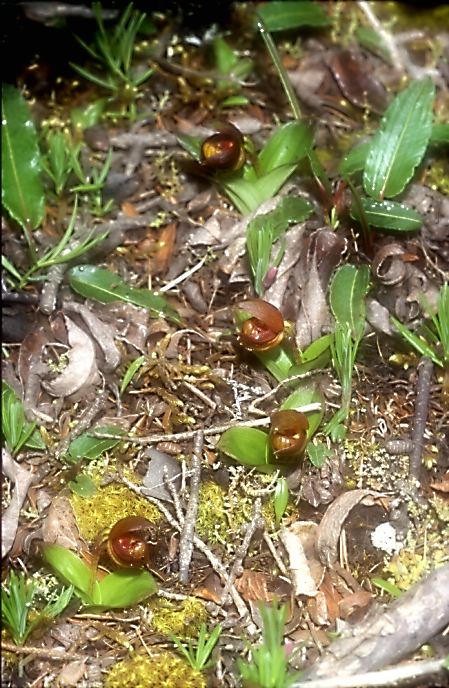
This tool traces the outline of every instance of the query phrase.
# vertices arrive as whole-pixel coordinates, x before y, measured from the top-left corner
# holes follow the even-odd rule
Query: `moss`
[[[165,653],[152,657],[145,655],[139,655],[132,658],[118,662],[111,668],[104,684],[104,688],[206,688],[206,680],[200,671],[192,669],[186,661],[171,654]]]
[[[113,483],[103,487],[99,486],[96,494],[88,499],[72,493],[70,500],[76,516],[80,532],[83,538],[93,541],[103,529],[109,528],[117,521],[128,516],[138,515],[146,518],[155,524],[161,519],[161,515],[157,507],[137,495],[124,485]]]
[[[207,535],[208,542],[213,543],[225,541],[230,532],[235,532],[239,530],[241,525],[249,520],[251,512],[251,505],[245,514],[245,510],[246,498],[239,499],[232,511],[227,500],[227,492],[212,480],[207,480],[200,488],[199,505],[196,525],[198,534],[202,539]]]
[[[426,182],[432,189],[440,191],[442,194],[449,195],[449,165],[445,161],[439,160],[436,161],[430,166]]]
[[[203,602],[195,597],[189,597],[181,603],[180,607],[171,607],[160,606],[154,607],[154,611],[152,621],[152,627],[155,631],[167,636],[169,631],[182,638],[187,638],[198,635],[202,623],[206,622],[207,618],[207,611]]]

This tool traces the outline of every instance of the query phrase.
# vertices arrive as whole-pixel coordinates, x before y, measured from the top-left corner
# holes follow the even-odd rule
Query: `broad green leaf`
[[[224,108],[229,107],[245,106],[249,104],[249,99],[244,96],[237,95],[235,96],[231,96],[222,100],[219,105],[218,110],[219,111]]]
[[[299,409],[310,404],[316,403],[320,404],[320,410],[308,412],[306,414],[309,422],[309,428],[307,432],[308,438],[311,438],[320,424],[324,413],[324,401],[322,393],[318,385],[313,382],[307,382],[301,384],[281,405],[281,410],[290,409]]]
[[[37,134],[27,104],[19,91],[9,84],[2,84],[2,202],[12,217],[25,229],[35,229],[42,223],[44,212],[44,191],[40,176],[41,168]]]
[[[332,23],[332,21],[321,6],[306,0],[299,1],[287,1],[283,2],[275,1],[267,3],[258,9],[258,13],[265,23],[268,31],[288,30],[304,26],[323,27]]]
[[[106,451],[113,449],[118,445],[120,440],[108,438],[102,439],[92,436],[90,431],[84,433],[71,442],[69,449],[69,454],[73,462],[77,462],[80,459],[93,460],[97,459]],[[126,436],[127,432],[121,428],[112,426],[95,428],[95,432],[99,434],[105,433],[109,434],[111,433]]]
[[[94,481],[88,475],[81,473],[76,476],[75,481],[69,481],[68,486],[74,493],[84,498],[89,498],[95,495],[97,491],[97,487]]]
[[[101,598],[101,605],[109,607],[126,607],[140,602],[147,597],[158,592],[158,587],[152,575],[147,570],[125,569],[121,569],[104,577],[99,583]]]
[[[91,572],[87,565],[73,552],[59,545],[51,543],[46,543],[41,546],[44,557],[57,574],[70,584],[74,585],[76,589],[82,593],[82,598],[85,603],[101,603],[101,595],[98,581],[95,581],[94,587],[93,598],[90,598],[88,594]]]
[[[213,47],[215,62],[215,69],[220,74],[230,74],[237,65],[239,61],[238,54],[228,45],[224,39],[220,37],[216,37],[213,42]],[[230,84],[230,82],[225,80],[220,80],[216,82],[219,90],[227,88]]]
[[[368,27],[359,26],[356,31],[357,41],[363,46],[367,48],[376,54],[381,56],[383,60],[391,64],[391,58],[378,32]]]
[[[377,201],[366,198],[362,198],[361,203],[368,223],[381,229],[385,229],[401,231],[413,231],[419,229],[423,222],[421,216],[414,210],[405,205],[389,200]],[[360,222],[361,220],[358,206],[354,203],[351,208],[350,216]]]
[[[286,196],[280,200],[275,209],[266,215],[269,220],[273,230],[273,241],[278,240],[285,232],[289,224],[302,222],[308,218],[313,211],[313,207],[311,203],[302,198],[291,196]]]
[[[371,144],[367,142],[350,151],[343,159],[340,165],[339,172],[340,176],[350,176],[361,170],[364,168]]]
[[[201,137],[197,137],[184,134],[178,134],[177,137],[178,141],[182,148],[188,152],[197,162],[201,162],[201,151],[202,145],[205,139]]]
[[[333,336],[332,334],[328,334],[323,336],[316,340],[301,354],[301,358],[303,363],[315,360],[316,359],[329,349]]]
[[[276,522],[276,527],[279,527],[280,522],[288,503],[289,492],[286,479],[284,478],[279,478],[276,485],[274,496],[274,502]]]
[[[359,268],[348,264],[341,267],[336,273],[332,281],[330,289],[330,306],[337,322],[342,323],[348,323],[351,329],[353,339],[357,339],[361,335],[365,323],[366,309],[365,299],[369,288],[369,270],[368,266],[364,265]]]
[[[267,143],[259,154],[259,163],[262,175],[266,175],[273,170],[284,165],[297,164],[300,160],[306,156],[313,143],[314,135],[313,129],[308,123],[297,121],[293,121],[283,125],[272,135]]]
[[[268,435],[264,432],[255,428],[239,427],[235,427],[225,431],[216,446],[227,455],[245,465],[262,466],[267,464]]]
[[[315,467],[320,468],[322,467],[327,457],[332,456],[334,451],[328,450],[322,442],[318,441],[315,445],[313,442],[308,443],[306,451],[311,462]]]
[[[122,278],[107,270],[90,265],[81,265],[71,269],[69,275],[71,288],[78,293],[87,298],[91,298],[103,303],[109,303],[120,300],[148,309],[153,317],[166,316],[176,323],[181,324],[180,318],[176,310],[162,297],[146,289],[137,289],[126,285]]]
[[[280,189],[296,168],[296,164],[289,164],[275,169],[259,178],[251,181],[231,175],[225,177],[224,175],[218,180],[220,184],[233,203],[243,215],[247,215],[258,207],[263,201],[273,197]]]
[[[434,82],[429,78],[424,80],[412,82],[405,91],[398,95],[388,108],[379,125],[378,129],[373,138],[366,163],[363,182],[366,193],[377,200],[393,197],[400,193],[411,178],[417,165],[421,162],[428,144],[431,133],[432,119],[432,107],[435,91]]]
[[[431,130],[430,143],[449,143],[449,123],[444,123],[442,124],[433,125]]]

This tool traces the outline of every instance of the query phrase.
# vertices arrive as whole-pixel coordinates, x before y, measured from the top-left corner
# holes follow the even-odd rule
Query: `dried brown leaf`
[[[264,574],[257,572],[245,570],[240,578],[235,581],[235,586],[238,591],[246,601],[253,600],[260,600],[266,602],[273,600],[274,594],[267,591],[267,579]]]
[[[296,595],[303,594],[309,596],[314,596],[316,595],[324,573],[324,567],[318,560],[315,549],[315,544],[317,525],[311,522],[297,522],[279,534],[279,536],[289,555],[291,578],[293,587]]]

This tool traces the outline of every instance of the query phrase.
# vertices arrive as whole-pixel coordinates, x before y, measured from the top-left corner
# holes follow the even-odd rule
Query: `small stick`
[[[267,531],[265,530],[263,537],[272,555],[275,560],[278,567],[283,574],[288,577],[289,575],[287,568],[282,560],[279,556],[273,543]]]
[[[241,545],[237,547],[235,559],[225,587],[221,594],[222,604],[226,604],[228,601],[229,590],[236,580],[237,576],[241,574],[243,561],[246,556],[255,532],[259,529],[265,529],[266,522],[262,515],[262,506],[260,498],[256,498],[253,505],[253,511],[251,520],[247,526],[247,529]]]
[[[199,501],[199,491],[201,476],[201,461],[200,456],[202,452],[204,439],[203,430],[198,430],[194,440],[194,450],[191,455],[190,464],[191,471],[190,484],[190,495],[180,539],[179,550],[179,579],[182,584],[187,584],[188,580],[190,563],[193,550],[193,540],[198,509]]]
[[[410,455],[409,466],[409,478],[414,481],[419,485],[421,473],[422,447],[429,407],[429,395],[433,369],[433,363],[430,358],[423,356],[418,365],[418,380],[416,386],[416,391],[415,414],[412,432],[412,441],[414,445],[413,449]]]
[[[15,644],[6,642],[1,642],[1,650],[22,654],[32,654],[44,659],[60,661],[87,659],[87,656],[68,652],[63,647],[59,650],[55,649],[46,649],[41,647],[27,646],[16,646]]]

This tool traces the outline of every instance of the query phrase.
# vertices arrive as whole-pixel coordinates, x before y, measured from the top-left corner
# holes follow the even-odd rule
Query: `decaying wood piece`
[[[446,564],[415,585],[389,606],[374,606],[362,623],[345,631],[341,639],[331,644],[324,655],[302,675],[300,685],[309,681],[340,676],[350,676],[377,670],[396,663],[409,654],[415,651],[435,635],[443,631],[449,622],[449,564]]]
[[[190,562],[193,549],[193,540],[198,509],[199,501],[199,490],[201,479],[201,457],[204,436],[203,431],[199,430],[196,434],[194,441],[194,450],[191,456],[191,466],[190,495],[184,522],[182,529],[179,550],[179,581],[184,584],[188,582]]]

